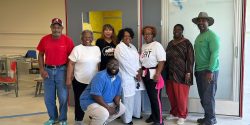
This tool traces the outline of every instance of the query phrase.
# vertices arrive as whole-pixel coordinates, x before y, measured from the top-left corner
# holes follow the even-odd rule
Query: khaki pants
[[[120,104],[120,109],[118,113],[113,115],[109,116],[109,113],[107,109],[97,103],[94,103],[88,106],[86,112],[85,110],[84,120],[83,118],[84,124],[85,125],[104,125],[104,124],[112,121],[117,118],[123,114],[124,114],[125,110],[125,106],[121,103]],[[115,105],[112,103],[113,104],[108,104],[111,106]]]

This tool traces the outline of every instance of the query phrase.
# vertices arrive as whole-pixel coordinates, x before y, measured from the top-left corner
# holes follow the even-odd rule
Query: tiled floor
[[[14,91],[6,92],[4,92],[0,85],[0,106],[1,104],[0,113],[0,125],[42,125],[44,121],[46,121],[48,118],[46,111],[46,109],[44,105],[43,96],[41,95],[37,97],[34,97],[35,87],[35,82],[33,81],[36,76],[37,75],[25,75],[20,77],[20,88],[19,97],[15,98]],[[244,107],[248,112],[249,113],[245,112],[247,117],[247,118],[242,119],[235,117],[218,116],[218,124],[216,125],[250,125],[250,110],[249,106]],[[195,125],[198,124],[194,121],[198,118],[202,116],[199,114],[190,114],[185,123],[185,125]],[[69,107],[68,115],[68,119],[69,125],[73,125],[74,123],[74,111],[73,107]],[[144,119],[140,120],[134,120],[134,124],[137,125],[148,125],[143,121],[145,120],[147,116],[144,116]],[[109,124],[111,125],[123,125],[123,124],[120,119],[116,120]],[[176,125],[176,120],[173,120],[167,121],[165,119],[164,123],[168,125]],[[250,96],[250,94],[246,94],[245,100],[247,100],[249,105],[250,104],[249,100]]]

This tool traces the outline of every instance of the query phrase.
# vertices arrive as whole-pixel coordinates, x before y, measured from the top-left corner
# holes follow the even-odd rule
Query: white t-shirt
[[[76,80],[82,83],[89,84],[94,75],[97,73],[98,69],[98,64],[101,60],[101,53],[99,47],[95,46],[84,46],[81,44],[75,47],[74,48],[68,58],[72,61],[75,62],[74,73],[74,77],[75,75]]]
[[[142,66],[144,66],[146,68],[156,67],[159,61],[166,61],[166,53],[163,47],[159,42],[155,41],[153,42],[152,42],[148,44],[143,44],[140,59]]]

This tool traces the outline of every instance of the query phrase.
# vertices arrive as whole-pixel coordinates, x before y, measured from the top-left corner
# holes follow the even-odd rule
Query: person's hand
[[[116,113],[116,108],[112,106],[110,106],[107,108],[110,116]]]
[[[157,74],[154,75],[154,79],[152,79],[156,82],[158,82],[158,81],[160,74],[155,73]]]
[[[40,74],[43,79],[48,78],[49,77],[48,72],[43,69],[41,71],[40,69]]]
[[[185,83],[189,83],[191,80],[191,74],[190,73],[186,73],[185,76]]]
[[[207,78],[208,83],[212,83],[211,82],[213,79],[213,73],[211,72],[207,72],[206,76]]]
[[[70,89],[72,84],[72,80],[67,79],[66,81],[66,85],[68,89]]]
[[[141,74],[138,73],[135,78],[137,82],[138,80],[138,82],[141,81]]]

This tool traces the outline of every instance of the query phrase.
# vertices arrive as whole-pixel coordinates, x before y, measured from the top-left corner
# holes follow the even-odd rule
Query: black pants
[[[82,121],[84,116],[84,111],[81,109],[80,104],[80,96],[87,86],[88,84],[81,83],[74,78],[72,82],[73,86],[74,95],[75,105],[75,121]]]
[[[161,108],[161,104],[160,106],[161,100],[161,89],[160,91],[155,88],[156,86],[156,82],[154,80],[150,79],[149,70],[144,78],[143,76],[142,78],[147,92],[151,105],[151,113],[150,117],[154,122],[155,123],[160,123],[161,118],[162,120],[161,114],[160,114],[162,109]],[[158,95],[159,93],[159,97],[158,99]]]

